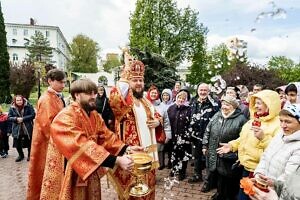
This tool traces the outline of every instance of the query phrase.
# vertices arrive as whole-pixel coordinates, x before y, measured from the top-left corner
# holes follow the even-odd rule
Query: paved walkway
[[[27,184],[27,177],[28,163],[25,159],[17,164],[14,159],[18,156],[16,150],[11,148],[9,155],[6,159],[0,158],[0,200],[21,200],[25,199],[25,196]],[[208,200],[213,193],[201,193],[200,190],[202,183],[192,184],[187,183],[187,179],[178,183],[174,183],[172,187],[170,187],[170,181],[168,181],[169,170],[165,169],[157,172],[156,200],[196,200]],[[107,184],[106,178],[103,178],[101,182],[102,184],[102,200],[117,200],[117,196],[112,187],[112,186]],[[191,176],[192,169],[189,164],[188,171],[188,176]],[[24,154],[27,155],[27,149],[24,149]]]

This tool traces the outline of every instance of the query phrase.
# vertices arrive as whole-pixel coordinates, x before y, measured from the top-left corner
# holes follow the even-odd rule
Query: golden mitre
[[[135,58],[131,55],[130,54],[129,49],[126,47],[122,49],[124,56],[124,64],[121,75],[121,78],[127,79],[128,80],[132,78],[137,78],[144,77],[145,67],[144,65],[141,61],[134,59]]]

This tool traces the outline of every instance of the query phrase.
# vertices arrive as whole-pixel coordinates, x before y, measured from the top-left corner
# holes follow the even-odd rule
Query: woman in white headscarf
[[[261,159],[254,173],[256,179],[263,179],[268,185],[272,187],[279,183],[287,184],[288,182],[290,183],[291,176],[294,176],[298,169],[300,164],[300,104],[292,104],[284,107],[282,111],[279,113],[280,119],[281,131],[274,137],[269,145],[263,154]],[[289,199],[291,198],[286,198],[287,194],[285,192],[281,192],[278,196],[282,199]],[[263,199],[258,197],[260,193],[256,192],[259,194],[253,195],[252,199]],[[265,198],[268,199],[277,199],[275,198]]]
[[[287,96],[287,102],[284,104],[286,105],[298,103],[299,105],[300,101],[300,82],[295,82],[288,84],[285,89],[285,92]]]
[[[274,188],[269,188],[269,192],[265,192],[255,187],[254,188],[255,194],[249,197],[253,200],[299,200],[300,198],[300,189],[299,191],[300,185],[300,181],[299,183],[300,177],[300,167],[299,165],[295,173],[296,174],[289,175],[286,181],[285,182],[279,181],[275,181],[274,184]]]
[[[190,123],[191,115],[191,109],[188,102],[190,98],[189,92],[185,89],[181,89],[177,94],[175,104],[171,105],[168,109],[168,116],[170,121],[172,137],[173,149],[171,160],[172,165],[172,169],[170,175],[171,176],[178,174],[178,178],[180,181],[186,178],[186,170],[188,161],[191,156],[190,151],[191,150],[190,145],[190,133],[188,132],[188,128]]]

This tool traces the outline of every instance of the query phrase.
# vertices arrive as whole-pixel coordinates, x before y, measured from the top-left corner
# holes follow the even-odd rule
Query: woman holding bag
[[[28,162],[30,158],[31,142],[33,126],[33,120],[35,117],[35,112],[33,108],[29,103],[24,97],[20,95],[16,95],[14,98],[13,102],[9,110],[8,119],[12,124],[12,135],[14,139],[13,142],[13,147],[17,148],[19,155],[17,159],[14,161],[18,162],[22,161],[24,158],[23,148],[28,148],[28,156],[27,160]]]
[[[150,101],[155,108],[158,113],[157,114],[160,119],[160,121],[162,125],[162,127],[158,127],[156,128],[156,137],[158,149],[158,153],[159,165],[158,170],[161,170],[165,168],[165,158],[164,151],[165,145],[171,137],[171,129],[168,117],[167,110],[168,107],[164,99],[165,98],[162,98],[162,102],[160,101],[159,96],[159,92],[158,88],[154,85],[151,85],[147,92],[146,98]],[[162,130],[157,130],[159,128],[164,129]],[[163,97],[163,92],[162,95]],[[160,133],[162,134],[157,134]]]

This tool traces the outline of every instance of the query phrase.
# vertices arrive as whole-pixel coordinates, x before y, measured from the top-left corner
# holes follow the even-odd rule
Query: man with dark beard
[[[135,60],[130,56],[128,52],[124,52],[124,58],[125,64],[122,71],[121,78],[117,84],[117,87],[112,88],[110,95],[110,105],[114,113],[115,119],[115,129],[120,138],[128,145],[138,145],[144,147],[153,158],[155,168],[159,167],[157,151],[156,134],[161,134],[157,130],[163,130],[160,121],[161,118],[154,108],[150,101],[143,97],[144,87],[144,74],[145,66],[141,61]],[[115,184],[113,184],[116,188],[120,199],[137,199],[128,195],[129,187],[134,181],[134,177],[130,173],[126,172],[119,168],[113,172],[109,173],[110,177]],[[149,185],[150,191],[147,195],[137,198],[140,199],[155,199],[155,171],[154,169],[147,173],[145,182]]]
[[[97,92],[97,86],[91,81],[87,79],[81,79],[72,83],[71,88],[71,94],[74,102],[58,114],[51,124],[50,140],[48,149],[44,176],[42,184],[41,199],[62,199],[66,200],[89,199],[101,199],[101,184],[100,179],[106,172],[105,167],[112,168],[116,165],[127,171],[131,170],[133,166],[133,161],[131,157],[123,154],[128,150],[138,151],[144,149],[137,146],[129,147],[122,142],[117,136],[107,128],[104,121],[97,112],[95,100]]]

